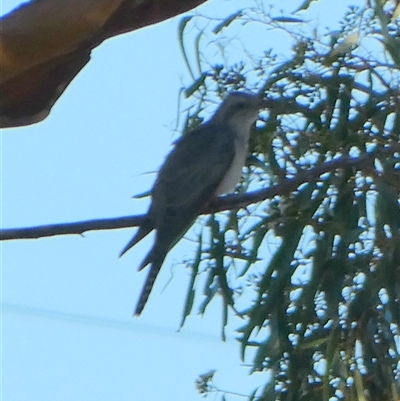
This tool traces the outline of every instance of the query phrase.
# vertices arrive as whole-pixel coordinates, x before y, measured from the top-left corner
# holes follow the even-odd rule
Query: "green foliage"
[[[206,275],[202,313],[218,293],[224,301],[223,325],[227,324],[228,306],[244,318],[244,325],[238,330],[243,359],[252,354],[252,371],[268,371],[272,377],[261,391],[254,391],[249,400],[400,400],[400,144],[400,22],[393,4],[378,1],[374,7],[350,8],[342,21],[340,33],[299,35],[300,18],[260,16],[260,12],[241,10],[214,27],[214,34],[226,34],[236,24],[241,27],[257,20],[261,28],[278,28],[291,34],[294,52],[283,61],[269,50],[245,60],[230,65],[214,62],[206,64],[207,53],[195,57],[202,69],[188,91],[203,101],[213,93],[220,97],[227,91],[245,88],[264,93],[271,107],[255,130],[251,143],[252,155],[248,160],[247,175],[241,187],[249,191],[274,186],[278,195],[246,208],[218,214],[205,220],[198,253],[193,266],[194,275]],[[191,312],[195,293],[200,291],[192,278],[184,318]],[[306,173],[307,180],[295,188],[289,187],[290,180]],[[300,9],[311,7],[311,1],[305,1]],[[248,305],[236,311],[238,303]]]

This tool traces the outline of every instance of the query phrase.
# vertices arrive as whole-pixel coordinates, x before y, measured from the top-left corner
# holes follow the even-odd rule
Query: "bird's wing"
[[[170,154],[161,169],[154,189],[153,198],[154,207],[161,201],[167,208],[175,208],[196,203],[201,199],[211,196],[221,182],[233,161],[235,149],[234,144],[234,133],[228,127],[211,124],[206,124],[191,132],[178,141],[174,149]]]

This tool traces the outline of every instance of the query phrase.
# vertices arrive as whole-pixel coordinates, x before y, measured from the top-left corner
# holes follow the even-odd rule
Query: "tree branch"
[[[377,150],[366,154],[358,158],[345,157],[324,163],[310,170],[306,170],[298,174],[293,178],[284,180],[280,183],[268,188],[243,194],[232,194],[221,197],[214,200],[206,207],[202,214],[209,214],[231,209],[245,207],[251,204],[259,202],[277,195],[286,195],[295,190],[301,185],[307,182],[315,182],[322,174],[349,167],[360,167],[363,165],[370,165],[376,157],[391,154],[396,152],[400,152],[400,144],[393,144],[392,146]],[[23,228],[0,229],[0,240],[33,239],[58,235],[75,234],[81,235],[86,231],[116,229],[140,226],[147,215],[132,216],[90,220],[78,222],[55,224]]]
[[[70,223],[61,223],[38,226],[33,227],[5,229],[0,230],[0,240],[31,239],[35,239],[43,237],[48,237],[58,235],[76,234],[81,235],[85,232],[96,230],[103,230],[116,229],[139,226],[141,225],[146,215],[139,215],[137,216],[132,216],[89,220]]]

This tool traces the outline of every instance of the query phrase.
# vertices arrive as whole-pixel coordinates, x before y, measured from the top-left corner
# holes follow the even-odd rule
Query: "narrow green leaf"
[[[272,18],[272,21],[278,22],[289,23],[304,23],[304,20],[298,18],[290,17],[285,17],[281,16],[283,17],[276,17]]]
[[[184,41],[184,36],[185,38],[184,32],[188,23],[193,19],[193,16],[186,16],[181,19],[178,29],[179,39],[179,43],[180,47],[185,63],[192,78],[194,81],[194,75],[190,66],[189,60],[186,51]]]
[[[219,24],[214,28],[213,32],[214,34],[218,34],[222,29],[227,27],[234,21],[238,18],[242,16],[242,10],[240,10],[232,14],[226,18]]]
[[[292,13],[296,13],[303,10],[307,10],[308,9],[312,2],[316,2],[319,0],[306,0]]]
[[[199,270],[199,266],[201,261],[202,249],[202,234],[199,235],[198,241],[198,245],[195,259],[193,265],[191,266],[192,270],[191,277],[186,298],[185,305],[180,324],[180,328],[182,328],[185,322],[187,316],[189,316],[193,307],[194,300],[195,296],[195,289],[194,287],[196,278]]]
[[[188,87],[185,91],[185,95],[187,98],[194,94],[201,86],[204,86],[206,77],[207,75],[203,73],[198,79],[193,82],[191,86]]]
[[[255,225],[254,227],[253,225],[253,229],[255,233],[252,239],[253,240],[252,245],[249,256],[248,257],[248,261],[243,268],[239,274],[238,277],[243,277],[254,262],[257,261],[257,257],[259,250],[260,247],[266,235],[270,230],[268,226],[269,225],[262,225],[258,228],[254,229]]]

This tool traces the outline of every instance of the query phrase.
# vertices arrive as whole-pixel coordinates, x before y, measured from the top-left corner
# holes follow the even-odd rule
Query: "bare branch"
[[[116,229],[139,226],[143,221],[146,215],[140,215],[136,216],[120,217],[115,218],[101,219],[96,219],[70,223],[53,224],[33,227],[22,228],[4,229],[0,230],[0,240],[25,239],[35,239],[43,237],[48,237],[58,235],[76,234],[80,235],[87,231]]]

